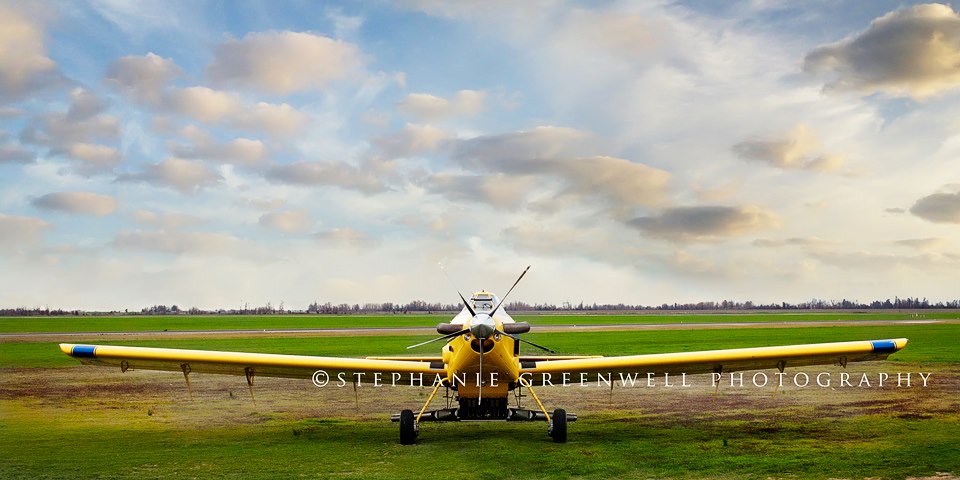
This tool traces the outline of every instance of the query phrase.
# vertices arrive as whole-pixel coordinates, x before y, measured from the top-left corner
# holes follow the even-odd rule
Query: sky
[[[460,290],[505,292],[527,264],[533,267],[510,298],[528,302],[645,304],[729,300],[767,302],[847,299],[863,301],[910,296],[942,300],[960,298],[960,21],[956,5],[891,2],[783,1],[686,2],[448,1],[352,2],[167,2],[114,0],[1,2],[0,22],[0,307],[137,310],[155,304],[219,308],[280,304],[300,310],[313,301],[339,303],[430,301],[456,304],[456,293],[440,271],[441,262]]]

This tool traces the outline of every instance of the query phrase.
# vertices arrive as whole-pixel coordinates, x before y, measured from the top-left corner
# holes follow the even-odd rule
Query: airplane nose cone
[[[470,326],[470,330],[474,337],[482,339],[485,339],[491,336],[495,330],[495,324],[492,318],[488,315],[482,314],[478,314],[474,318]]]

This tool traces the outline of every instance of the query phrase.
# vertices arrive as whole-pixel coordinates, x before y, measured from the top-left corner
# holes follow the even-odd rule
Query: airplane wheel
[[[403,410],[400,415],[400,442],[404,445],[410,445],[415,443],[417,435],[414,416],[412,410]]]
[[[567,415],[565,409],[556,409],[553,414],[549,434],[555,443],[565,443],[567,440]]]

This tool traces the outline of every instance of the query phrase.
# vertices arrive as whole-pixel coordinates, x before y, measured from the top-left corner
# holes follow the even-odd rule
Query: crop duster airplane
[[[502,299],[486,291],[474,293],[469,302],[458,292],[464,307],[449,323],[438,324],[437,330],[442,336],[407,348],[416,347],[437,341],[445,341],[440,356],[347,358],[95,345],[60,344],[61,350],[85,364],[118,367],[124,372],[130,369],[182,371],[189,388],[189,373],[196,372],[245,376],[252,391],[254,376],[316,379],[315,374],[322,370],[328,378],[345,378],[363,382],[387,381],[401,378],[413,385],[433,386],[431,394],[417,414],[408,409],[392,416],[393,421],[399,422],[401,444],[415,443],[422,422],[499,420],[506,421],[544,421],[554,442],[566,442],[568,422],[576,420],[576,415],[559,408],[550,414],[533,389],[567,377],[579,382],[610,381],[614,375],[717,374],[737,371],[809,366],[880,360],[904,347],[908,339],[861,341],[606,357],[594,356],[521,355],[520,344],[525,343],[553,354],[552,350],[520,338],[531,329],[528,322],[515,322],[502,308],[503,302],[529,269],[529,265]],[[426,411],[441,387],[455,394],[448,397],[447,408]],[[523,388],[530,393],[536,404],[536,409],[520,408]],[[512,391],[517,401],[516,409],[507,402]],[[449,401],[455,397],[457,407]]]

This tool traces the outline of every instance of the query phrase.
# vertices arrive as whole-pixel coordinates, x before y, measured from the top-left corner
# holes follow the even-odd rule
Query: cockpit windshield
[[[475,311],[482,312],[488,312],[494,308],[493,302],[490,300],[474,300],[473,305]]]

